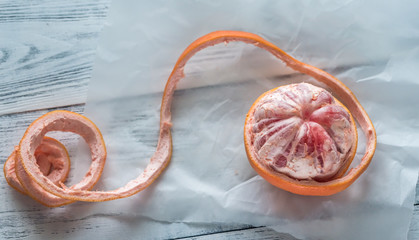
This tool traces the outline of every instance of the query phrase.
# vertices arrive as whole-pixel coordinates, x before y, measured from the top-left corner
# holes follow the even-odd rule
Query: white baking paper
[[[372,163],[365,173],[347,190],[330,197],[311,197],[295,195],[274,187],[258,176],[248,163],[243,144],[243,127],[245,115],[255,99],[269,89],[291,82],[315,82],[307,76],[295,73],[269,54],[255,47],[240,43],[221,44],[205,50],[194,57],[186,68],[186,78],[182,80],[176,93],[173,108],[173,154],[171,163],[157,181],[144,191],[127,199],[95,204],[79,203],[69,206],[73,214],[83,215],[109,213],[130,218],[144,217],[162,222],[195,223],[234,223],[267,226],[303,239],[406,239],[412,214],[418,170],[419,142],[418,107],[419,101],[419,25],[418,5],[413,2],[344,0],[299,1],[138,1],[113,1],[99,44],[85,112],[99,127],[104,135],[108,150],[108,158],[104,173],[97,189],[115,189],[141,173],[154,152],[157,142],[160,103],[165,83],[179,55],[196,38],[216,30],[241,30],[259,34],[303,62],[322,68],[342,80],[355,94],[370,116],[377,130],[378,144]],[[90,162],[76,159],[74,181],[80,178]],[[360,132],[359,148],[354,164],[358,162],[363,153],[365,140]],[[147,233],[165,231],[156,227]]]

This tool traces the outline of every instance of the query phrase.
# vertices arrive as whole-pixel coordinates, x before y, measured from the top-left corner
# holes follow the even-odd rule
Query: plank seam
[[[216,232],[208,233],[193,235],[184,237],[176,238],[172,238],[175,240],[179,240],[191,238],[198,237],[206,236],[216,234],[220,234],[232,232],[247,230],[253,229],[264,228],[265,226],[256,227],[252,226],[247,227],[238,229],[236,229],[228,230]]]
[[[83,106],[86,104],[84,103],[76,103],[74,104],[64,105],[53,107],[49,107],[34,109],[22,111],[14,112],[12,113],[0,114],[1,117],[6,116],[14,115],[19,114],[32,113],[30,112],[42,111],[49,110],[51,111],[56,109],[65,108],[78,107]]]

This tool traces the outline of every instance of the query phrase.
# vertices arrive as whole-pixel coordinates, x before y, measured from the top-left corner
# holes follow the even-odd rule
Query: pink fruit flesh
[[[251,127],[249,131],[251,142],[255,155],[260,162],[267,165],[276,171],[287,175],[295,179],[306,180],[326,181],[332,178],[346,163],[348,154],[355,145],[354,130],[352,120],[346,109],[336,102],[332,95],[324,89],[305,83],[283,86],[264,96],[259,100],[250,118]]]

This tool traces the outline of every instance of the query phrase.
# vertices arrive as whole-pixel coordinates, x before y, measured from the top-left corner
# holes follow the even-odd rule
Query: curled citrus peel
[[[20,162],[24,170],[32,180],[46,191],[55,196],[70,200],[91,201],[104,201],[128,197],[146,188],[159,176],[170,161],[172,150],[171,125],[171,107],[177,83],[184,77],[184,68],[188,60],[197,52],[207,47],[222,43],[227,43],[231,41],[238,41],[253,45],[266,50],[281,60],[288,66],[295,70],[308,75],[325,84],[338,96],[358,122],[366,136],[367,140],[366,152],[358,166],[352,169],[345,175],[344,174],[349,166],[350,160],[346,160],[341,169],[337,170],[333,179],[322,182],[314,181],[299,180],[265,167],[254,157],[249,139],[245,136],[245,148],[251,164],[259,174],[271,183],[285,190],[304,195],[328,195],[336,193],[346,188],[360,176],[368,166],[375,151],[376,141],[376,132],[367,114],[351,91],[340,81],[324,71],[296,60],[274,45],[257,35],[251,33],[236,31],[217,31],[203,36],[188,46],[181,55],[176,63],[164,89],[160,113],[160,125],[159,138],[156,150],[145,170],[136,179],[132,180],[122,187],[111,191],[89,191],[84,189],[93,186],[100,176],[105,162],[106,151],[101,134],[94,124],[86,118],[80,115],[65,111],[56,111],[46,114],[31,124],[21,140],[17,152],[18,156],[16,162]],[[68,189],[62,182],[58,185],[43,175],[36,162],[34,152],[47,131],[67,131],[76,133],[82,136],[90,147],[92,155],[92,164],[82,181]],[[355,150],[351,148],[348,155],[352,159]],[[249,114],[245,120],[249,123]]]
[[[56,207],[65,205],[73,202],[73,201],[57,197],[47,192],[33,181],[27,174],[18,158],[17,151],[18,153],[18,146],[16,148],[7,160],[4,167],[4,172],[7,182],[15,189],[22,193],[30,196],[37,201],[46,206],[51,207]],[[70,170],[70,159],[67,150],[60,142],[55,139],[47,137],[44,137],[41,143],[36,150],[34,155],[40,170],[42,174],[55,184],[59,185],[59,182],[64,182],[66,179]]]
[[[144,189],[155,180],[167,164],[170,159],[165,153],[171,154],[171,145],[167,145],[168,133],[169,125],[165,124],[161,131],[160,139],[158,145],[160,151],[156,151],[150,162],[142,174],[122,187],[112,191],[89,191],[100,178],[106,159],[106,150],[102,135],[97,127],[88,119],[82,115],[67,111],[58,110],[47,113],[36,120],[29,126],[21,140],[16,152],[15,161],[17,177],[20,183],[29,195],[45,205],[50,206],[60,206],[75,201],[106,201],[130,196]],[[46,133],[51,131],[56,131],[71,132],[80,135],[85,141],[90,148],[92,161],[89,170],[80,182],[70,187],[65,186],[62,181],[54,182],[43,174],[35,155],[35,151],[40,147],[41,141],[44,137]],[[12,168],[6,163],[5,172]],[[168,161],[159,161],[163,159]],[[12,186],[17,185],[12,183]]]

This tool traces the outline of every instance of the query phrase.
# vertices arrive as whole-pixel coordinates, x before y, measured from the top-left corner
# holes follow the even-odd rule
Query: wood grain
[[[176,238],[178,239],[201,240],[208,240],[235,239],[249,240],[258,239],[282,240],[298,240],[292,236],[288,234],[283,233],[279,233],[267,227],[259,227],[257,228],[251,228],[238,231],[235,230],[217,233],[215,234],[189,237],[185,238]]]
[[[88,83],[92,69],[95,46],[109,6],[109,1],[71,1],[67,2],[45,1],[31,1],[29,5],[26,1],[1,1],[0,6],[0,93],[0,114],[4,114],[59,106],[83,103],[85,101]]]
[[[408,233],[408,239],[419,239],[419,205],[416,200],[413,215],[410,226],[410,230]]]

